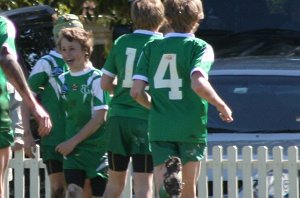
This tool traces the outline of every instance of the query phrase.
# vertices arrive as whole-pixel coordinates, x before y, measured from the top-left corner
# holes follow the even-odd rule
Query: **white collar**
[[[159,32],[156,32],[142,29],[138,29],[136,30],[132,33],[136,33],[150,35],[163,36],[163,34]]]
[[[61,58],[62,60],[62,55],[55,50],[51,50],[49,54],[50,54],[58,58]]]
[[[172,37],[193,37],[194,39],[195,35],[192,33],[183,33],[173,32],[169,32],[171,33],[167,33],[165,36],[165,38]]]

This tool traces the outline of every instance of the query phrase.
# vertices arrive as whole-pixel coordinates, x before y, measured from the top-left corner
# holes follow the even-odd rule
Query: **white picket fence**
[[[270,194],[274,198],[281,198],[285,197],[294,198],[299,198],[299,188],[298,171],[300,168],[300,162],[298,159],[298,147],[289,147],[285,156],[283,147],[278,146],[270,150],[266,147],[259,147],[257,151],[253,151],[252,146],[243,147],[240,152],[235,146],[228,147],[226,151],[227,155],[225,157],[222,146],[214,146],[211,157],[206,157],[201,166],[201,173],[198,184],[198,197],[205,198],[211,197],[216,198],[268,198]],[[29,186],[30,198],[39,198],[41,197],[50,198],[50,184],[47,175],[46,168],[38,154],[35,159],[24,158],[24,151],[15,152],[15,157],[10,160],[9,167],[14,170],[14,193],[13,197],[17,198],[21,198],[25,197],[25,192],[24,173],[25,169],[29,169],[30,184]],[[122,198],[128,198],[132,197],[132,185],[131,176],[127,180],[127,185],[122,194]],[[45,175],[43,195],[41,192],[39,170],[44,170]]]
[[[10,197],[19,198],[41,198],[39,197],[47,198],[51,198],[50,188],[50,184],[49,177],[47,177],[47,170],[45,165],[40,157],[39,153],[39,147],[37,147],[34,159],[29,158],[25,158],[24,151],[25,150],[21,150],[14,153],[14,157],[10,161],[8,167],[12,169],[11,174],[13,174],[13,180],[9,183],[8,181],[6,190],[7,194],[6,197],[9,198],[9,193],[11,189],[10,187],[13,185],[13,195]],[[27,189],[29,192],[29,196],[25,194],[26,189],[25,188],[25,175],[29,181],[29,189]],[[45,174],[44,181],[41,181],[40,173],[41,169]],[[25,174],[25,171],[29,171],[29,174]],[[44,191],[41,191],[42,186]]]

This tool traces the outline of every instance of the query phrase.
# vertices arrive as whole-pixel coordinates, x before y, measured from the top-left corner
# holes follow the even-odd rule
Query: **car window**
[[[205,16],[204,20],[200,24],[195,36],[202,38],[213,46],[217,58],[249,56],[299,56],[300,34],[300,1],[294,0],[280,0],[282,1],[273,0],[203,0]]]
[[[30,26],[24,27],[19,29],[18,35],[16,41],[17,49],[19,49],[19,53],[21,57],[22,56],[21,60],[23,60],[29,72],[31,71],[31,69],[39,58],[44,55],[48,53],[50,50],[54,48],[54,41],[52,37],[52,28],[53,27],[48,24],[45,25],[41,27],[35,26]]]
[[[53,17],[56,13],[53,8],[47,5],[38,5],[34,6],[26,7],[5,11],[0,13],[2,15],[10,19],[14,24],[16,28],[16,45],[18,52],[19,61],[22,63],[23,69],[26,74],[29,74],[36,61],[42,56],[48,53],[54,46],[54,42],[52,32],[53,21]]]
[[[232,110],[235,121],[230,124],[226,124],[219,119],[218,112],[212,107],[209,108],[209,115],[208,128],[215,129],[214,132],[223,132],[227,130],[231,131],[252,133],[250,132],[283,132],[300,131],[300,77],[260,76],[247,75],[245,76],[211,76],[210,79],[211,83],[222,98],[226,101]]]

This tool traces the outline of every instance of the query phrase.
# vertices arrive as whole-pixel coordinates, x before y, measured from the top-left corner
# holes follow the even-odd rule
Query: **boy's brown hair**
[[[131,18],[133,22],[134,28],[136,29],[157,30],[161,25],[164,19],[164,8],[163,3],[159,0],[136,0],[132,2],[131,9]]]
[[[59,37],[57,43],[58,49],[61,50],[61,43],[62,39],[66,39],[70,42],[75,41],[79,42],[83,50],[86,54],[86,59],[89,59],[92,53],[93,49],[93,36],[92,32],[86,31],[84,29],[76,27],[72,28],[65,28],[60,31]]]
[[[165,11],[165,15],[170,25],[173,29],[175,32],[184,33],[194,32],[198,26],[199,19],[200,20],[204,18],[204,16],[203,9],[201,0],[166,0],[164,1]]]

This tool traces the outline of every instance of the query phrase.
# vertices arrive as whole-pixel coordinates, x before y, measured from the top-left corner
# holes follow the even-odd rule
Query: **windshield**
[[[31,71],[32,68],[39,58],[40,59],[42,55],[48,54],[50,50],[54,48],[54,41],[52,35],[52,24],[51,22],[47,23],[48,24],[37,26],[33,25],[31,26],[29,25],[25,27],[20,28],[19,30],[19,34],[16,40],[17,45],[24,62],[23,64],[25,64],[28,72]],[[44,43],[39,43],[42,41]]]
[[[210,132],[282,132],[300,131],[300,77],[296,77],[260,76],[252,76],[248,75],[244,76],[223,76],[211,76],[210,81],[214,88],[224,101],[226,101],[232,110],[235,121],[229,124],[222,122],[219,117],[215,107],[209,106],[209,113],[208,128],[210,128]]]
[[[216,58],[248,56],[299,56],[300,36],[300,1],[296,0],[203,0],[205,16],[204,20],[200,24],[196,36],[204,39],[214,47]]]

